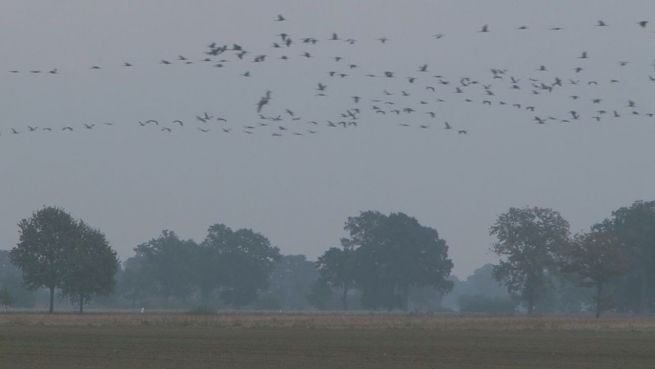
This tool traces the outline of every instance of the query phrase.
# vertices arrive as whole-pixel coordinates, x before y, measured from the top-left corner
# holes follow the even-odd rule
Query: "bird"
[[[259,102],[257,104],[257,112],[260,113],[263,107],[269,103],[271,98],[271,91],[269,90],[267,90],[264,96],[260,98]]]
[[[645,28],[646,28],[646,27],[648,23],[648,21],[641,21],[637,23],[640,27]]]
[[[482,33],[490,32],[489,31],[489,26],[486,24],[482,26],[479,32]]]
[[[278,14],[275,20],[279,22],[285,21],[286,19],[283,15],[279,14]]]
[[[602,20],[598,20],[597,24],[595,25],[598,27],[605,27],[607,26],[606,22],[605,22]]]

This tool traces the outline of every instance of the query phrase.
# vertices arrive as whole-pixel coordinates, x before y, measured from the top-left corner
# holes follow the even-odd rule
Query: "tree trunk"
[[[53,286],[49,287],[50,291],[49,308],[49,314],[52,314],[54,311],[54,296],[55,288],[56,287]]]
[[[347,311],[348,309],[348,303],[347,299],[349,290],[348,286],[344,285],[342,294],[341,299],[342,306],[344,311]]]
[[[600,317],[602,309],[602,301],[603,287],[603,283],[598,281],[597,285],[596,304],[596,310],[595,317],[598,319]]]
[[[529,291],[528,294],[527,298],[528,310],[528,315],[533,315],[535,302],[534,301],[534,297],[532,291]]]
[[[79,304],[79,314],[83,314],[84,298],[85,297],[81,294],[80,293]]]

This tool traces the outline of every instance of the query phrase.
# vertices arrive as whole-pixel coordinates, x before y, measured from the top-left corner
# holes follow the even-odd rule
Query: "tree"
[[[355,279],[357,270],[354,250],[350,247],[338,248],[334,247],[329,249],[321,256],[317,260],[316,265],[319,271],[321,281],[316,281],[319,284],[326,284],[331,287],[340,290],[340,298],[343,310],[348,310],[348,293],[355,285]],[[316,291],[321,291],[318,285]]]
[[[11,251],[10,255],[12,262],[22,270],[24,282],[31,289],[45,287],[49,289],[50,293],[49,313],[54,312],[54,301],[55,289],[61,287],[66,273],[68,250],[75,241],[77,230],[77,225],[73,218],[62,209],[55,207],[46,207],[34,213],[29,219],[22,219],[19,224],[19,243]]]
[[[13,305],[13,299],[7,287],[3,287],[0,291],[0,305],[7,311],[9,306]]]
[[[307,260],[304,255],[284,255],[276,262],[270,277],[269,287],[266,292],[269,297],[275,299],[280,302],[281,309],[297,311],[305,309],[309,306],[308,296],[311,292],[313,285],[319,276],[315,263]]]
[[[355,251],[356,282],[362,293],[362,305],[372,308],[383,308],[390,309],[399,308],[406,309],[410,288],[417,287],[433,287],[443,294],[452,288],[452,283],[448,278],[453,265],[448,256],[448,246],[435,229],[423,226],[417,220],[402,213],[392,213],[388,216],[374,211],[366,211],[355,217],[348,218],[344,229],[349,232],[350,238],[341,240],[344,247]]]
[[[495,223],[490,229],[490,234],[497,238],[490,250],[500,257],[502,261],[494,268],[494,276],[505,284],[509,292],[524,301],[527,306],[528,314],[532,314],[537,302],[547,289],[549,276],[556,272],[558,255],[561,248],[568,243],[569,235],[569,224],[559,213],[551,209],[534,207],[530,208],[510,208],[508,212],[501,214]]]
[[[324,279],[319,278],[312,284],[310,292],[307,294],[307,298],[310,304],[316,308],[320,310],[325,310],[328,306],[332,297],[332,292],[331,288]]]
[[[279,248],[272,246],[269,240],[264,236],[249,229],[241,229],[234,231],[223,224],[215,224],[210,227],[206,238],[201,247],[212,251],[217,263],[214,267],[221,271],[217,278],[222,300],[231,306],[239,308],[255,301],[259,291],[265,289],[268,285],[269,279],[276,263],[280,258]]]
[[[620,241],[625,244],[633,272],[630,279],[634,281],[639,287],[637,295],[637,311],[644,314],[649,311],[651,301],[653,297],[653,288],[651,284],[655,277],[655,201],[636,201],[629,207],[623,207],[613,212],[611,217],[608,221],[608,226]]]
[[[7,250],[0,250],[0,286],[6,287],[13,300],[13,306],[26,307],[33,307],[35,303],[35,293],[25,288],[21,270],[12,263],[10,259],[10,252]]]
[[[112,250],[104,234],[81,221],[77,225],[77,235],[67,251],[65,274],[61,286],[63,294],[69,297],[78,304],[80,314],[83,313],[84,304],[96,295],[105,295],[113,291],[115,284],[115,277],[119,264],[114,250]]]
[[[118,293],[130,301],[130,305],[132,308],[136,308],[136,303],[153,293],[156,288],[156,284],[151,273],[148,273],[145,264],[144,257],[134,256],[129,258],[124,262],[117,281],[118,285]]]
[[[142,260],[142,272],[148,276],[144,279],[151,279],[155,283],[157,292],[168,300],[172,297],[184,299],[193,291],[195,273],[194,268],[197,246],[193,240],[182,240],[172,231],[164,230],[160,236],[135,247],[136,257]]]
[[[595,301],[596,305],[595,314],[596,318],[600,317],[604,304],[604,289],[609,281],[622,275],[627,269],[628,263],[622,244],[615,234],[608,229],[607,224],[598,224],[588,233],[576,235],[573,241],[563,248],[562,256],[563,270],[569,273],[573,273],[581,277],[581,285],[586,286],[593,286],[596,291]]]

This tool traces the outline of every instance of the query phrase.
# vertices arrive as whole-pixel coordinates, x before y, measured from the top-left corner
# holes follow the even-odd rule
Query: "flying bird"
[[[257,104],[257,112],[260,113],[263,107],[269,103],[271,98],[271,91],[269,90],[267,90],[264,96],[260,98],[259,102]]]

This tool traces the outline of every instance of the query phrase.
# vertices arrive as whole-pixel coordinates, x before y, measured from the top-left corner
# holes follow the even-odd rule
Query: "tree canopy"
[[[116,253],[110,246],[104,234],[81,221],[77,225],[77,235],[66,252],[66,270],[61,286],[63,294],[69,297],[78,304],[80,313],[82,313],[84,305],[95,295],[105,295],[113,291],[115,284],[115,277],[119,264]]]
[[[374,211],[366,211],[355,217],[348,218],[344,227],[351,237],[342,240],[343,247],[355,250],[356,282],[362,293],[362,304],[369,308],[406,309],[410,288],[415,287],[432,287],[444,293],[452,289],[452,282],[447,280],[453,265],[448,256],[448,247],[446,241],[440,238],[438,233],[435,229],[421,225],[417,220],[402,213],[393,213],[387,215]]]
[[[622,275],[628,268],[628,262],[623,245],[616,235],[604,224],[597,224],[589,233],[578,234],[562,249],[562,263],[564,272],[572,273],[580,277],[580,283],[584,286],[593,286],[596,290],[596,317],[599,317],[603,309],[608,305],[605,300],[604,289],[610,281]]]
[[[490,230],[490,234],[496,237],[496,242],[492,245],[491,250],[502,259],[494,271],[494,275],[507,286],[509,292],[518,297],[526,303],[529,315],[534,311],[535,305],[545,292],[548,284],[549,275],[557,272],[558,268],[557,262],[560,251],[569,241],[569,224],[558,212],[547,208],[528,207],[524,208],[511,208],[505,213],[500,215]]]
[[[76,221],[63,209],[55,207],[45,207],[34,213],[30,218],[21,220],[19,224],[19,243],[11,251],[11,261],[22,270],[25,285],[32,289],[43,287],[49,288],[50,293],[49,313],[54,311],[54,299],[55,289],[62,287],[67,271],[69,252],[76,240],[78,229]]]

